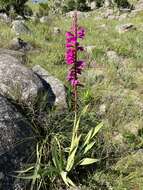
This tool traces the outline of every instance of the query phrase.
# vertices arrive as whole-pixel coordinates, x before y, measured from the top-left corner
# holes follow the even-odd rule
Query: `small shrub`
[[[48,16],[49,14],[49,5],[46,3],[40,3],[39,6],[39,14],[38,12],[39,16],[38,14],[39,17],[44,16]]]
[[[128,0],[115,0],[115,4],[116,3],[118,7],[129,8],[130,6],[130,2],[129,4]]]
[[[82,11],[87,11],[91,9],[87,6],[86,0],[76,0],[78,1],[73,0],[69,0],[63,7],[63,12],[67,12],[77,9],[75,10]]]
[[[24,16],[24,11],[25,3],[29,0],[0,0],[0,7],[4,9],[9,12],[10,8],[13,7],[16,13],[20,15]]]

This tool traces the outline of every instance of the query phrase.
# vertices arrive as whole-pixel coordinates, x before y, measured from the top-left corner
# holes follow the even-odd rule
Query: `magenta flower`
[[[78,78],[79,78],[79,75],[81,75],[83,70],[85,66],[85,65],[84,61],[80,60],[78,60],[78,52],[81,51],[81,52],[85,50],[84,49],[82,46],[81,47],[78,40],[81,39],[83,39],[85,35],[85,31],[84,28],[78,26],[77,23],[77,12],[75,12],[73,20],[73,24],[71,30],[71,31],[66,32],[66,51],[65,58],[67,65],[69,65],[70,66],[67,78],[68,82],[69,81],[73,88],[74,100],[75,114],[77,111],[77,87],[81,84]]]
[[[68,74],[67,80],[70,81],[70,82],[73,87],[80,85],[80,83],[77,76],[81,74],[83,69],[85,65],[84,61],[78,60],[77,55],[78,51],[84,51],[84,49],[83,47],[79,45],[78,39],[83,39],[85,35],[85,31],[82,27],[78,27],[77,22],[77,15],[76,11],[74,17],[73,22],[73,26],[71,30],[72,31],[66,32],[66,53],[65,57],[67,65],[72,65]]]
[[[85,31],[84,28],[80,27],[78,31],[77,30],[77,34],[78,38],[79,38],[83,39],[85,35]]]

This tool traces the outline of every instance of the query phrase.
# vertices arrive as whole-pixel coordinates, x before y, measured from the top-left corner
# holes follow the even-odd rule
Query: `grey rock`
[[[107,7],[109,7],[113,5],[114,4],[113,0],[105,0],[104,2],[104,6]]]
[[[138,1],[135,6],[135,10],[139,11],[143,10],[143,0],[138,0]]]
[[[90,7],[92,11],[93,10],[97,8],[97,2],[94,1],[90,3]]]
[[[27,57],[25,53],[20,51],[16,51],[7,49],[0,48],[0,54],[7,54],[12,56],[19,60],[19,63],[24,64],[26,63]]]
[[[60,28],[56,27],[54,27],[53,33],[56,34],[60,34],[61,32]]]
[[[105,104],[101,104],[99,107],[99,115],[103,116],[104,114],[105,116],[106,110],[107,108]]]
[[[8,97],[12,98],[14,101],[18,101],[23,102],[28,105],[32,103],[37,98],[39,93],[44,89],[43,85],[38,77],[29,69],[24,66],[25,65],[20,64],[20,61],[14,57],[10,55],[6,54],[0,54],[0,93],[5,96]]]
[[[121,61],[121,57],[114,51],[107,51],[106,56],[107,54],[108,61],[118,63]]]
[[[29,28],[28,29],[27,25],[25,25],[24,21],[18,20],[14,20],[12,23],[12,31],[16,33],[16,35],[25,34],[31,34],[31,32]]]
[[[48,23],[49,21],[49,17],[48,16],[44,16],[40,18],[40,23]]]
[[[85,12],[77,11],[78,18],[83,18],[87,17],[87,16]],[[71,17],[71,19],[74,15],[75,11],[71,11],[67,13],[66,12],[66,17]]]
[[[114,10],[112,9],[107,9],[102,15],[103,18],[108,18],[110,16],[114,15]]]
[[[127,8],[120,8],[120,12],[124,14],[125,13],[130,13],[131,11],[131,9]]]
[[[35,149],[35,140],[34,133],[33,133],[31,125],[29,123],[18,110],[14,105],[7,100],[7,99],[0,95],[0,186],[2,190],[15,190],[14,185],[15,178],[12,177],[12,175],[15,175],[14,171],[22,169],[20,168],[25,165],[31,155],[31,154]],[[18,181],[15,183],[19,183]],[[19,186],[21,186],[20,183]]]
[[[33,49],[33,48],[30,43],[26,42],[21,39],[17,37],[16,37],[12,39],[10,43],[10,49],[15,50],[21,50],[28,51]]]
[[[62,82],[61,81],[50,74],[44,69],[41,66],[37,65],[33,67],[33,71],[44,80],[47,84],[49,84],[55,96],[55,100],[54,105],[61,110],[67,108],[66,97],[66,93],[65,88]]]
[[[128,24],[124,24],[116,26],[116,30],[120,33],[124,33],[129,31],[136,30],[136,26],[135,28],[134,24],[130,23],[126,23]]]
[[[10,23],[11,21],[11,20],[6,13],[0,13],[0,21],[7,23]]]

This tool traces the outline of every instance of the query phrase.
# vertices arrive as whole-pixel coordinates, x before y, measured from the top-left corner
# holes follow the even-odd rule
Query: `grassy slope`
[[[104,20],[95,20],[96,14],[91,17],[79,21],[80,25],[83,25],[86,29],[86,38],[82,43],[86,46],[95,44],[96,48],[90,56],[88,60],[91,64],[96,61],[97,66],[105,73],[105,78],[102,82],[92,75],[84,78],[85,86],[81,91],[80,98],[82,105],[89,103],[91,104],[91,108],[90,117],[94,119],[94,115],[98,112],[100,105],[106,105],[106,114],[101,117],[104,121],[106,125],[102,133],[103,144],[101,145],[97,143],[98,150],[96,154],[98,156],[104,156],[107,158],[101,163],[103,166],[99,165],[95,173],[93,169],[93,173],[88,175],[88,180],[84,181],[85,185],[84,189],[112,189],[116,190],[129,189],[143,189],[143,179],[141,172],[143,165],[138,166],[138,162],[132,163],[132,158],[124,159],[135,150],[143,148],[142,137],[142,118],[143,94],[142,96],[143,89],[142,85],[143,79],[142,73],[143,61],[143,37],[142,33],[143,29],[142,24],[143,15],[142,13],[133,18],[128,18],[123,21]],[[32,67],[34,65],[39,64],[55,76],[61,79],[66,84],[66,76],[67,68],[65,64],[64,57],[65,31],[69,29],[71,21],[70,19],[60,18],[53,18],[47,25],[29,22],[27,23],[33,32],[33,36],[20,36],[24,39],[31,42],[38,50],[38,52],[29,54],[29,61],[28,66]],[[0,47],[8,47],[10,39],[12,39],[14,35],[7,25],[0,23],[0,34]],[[120,35],[115,29],[115,26],[127,22],[134,23],[137,27],[137,31],[128,32]],[[107,61],[106,52],[109,49],[116,51],[119,55],[123,57],[125,61],[117,65],[117,64]],[[61,29],[62,33],[58,36],[53,34],[53,27],[55,26]],[[95,76],[99,69],[93,68],[86,68],[85,74],[88,70],[92,71]],[[127,164],[126,168],[119,167],[121,161],[122,165]],[[99,26],[105,24],[107,29],[105,30]],[[131,165],[132,170],[126,171],[126,169]],[[135,133],[135,129],[140,132]],[[118,160],[120,161],[118,166]]]

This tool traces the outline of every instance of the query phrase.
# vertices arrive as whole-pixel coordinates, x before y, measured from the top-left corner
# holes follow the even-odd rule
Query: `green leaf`
[[[84,145],[82,146],[86,146],[89,142],[93,133],[93,128],[91,129],[90,130],[86,136],[85,139]]]
[[[90,131],[88,133],[85,138],[85,142],[84,142],[83,146],[85,146],[90,142],[93,137],[95,137],[95,136],[98,132],[103,126],[103,123],[102,122],[99,124],[94,128],[90,129]]]
[[[17,173],[21,174],[26,173],[34,169],[34,166],[32,166],[24,170],[19,171],[15,171],[15,173]]]
[[[43,145],[39,148],[39,143],[37,143],[36,151],[37,155],[37,160],[35,166],[33,177],[31,184],[31,186],[30,190],[33,190],[34,189],[34,185],[35,185],[37,179],[41,177],[39,173],[41,162],[42,153]]]
[[[62,170],[62,161],[60,160],[62,160],[61,156],[62,158],[61,154],[61,150],[59,150],[59,147],[60,145],[57,139],[58,138],[54,138],[54,140],[52,146],[52,159],[55,166],[59,172],[59,174]]]
[[[81,136],[81,135],[77,137],[76,135],[73,141],[72,149],[70,151],[67,162],[66,171],[68,171],[69,172],[72,168],[73,167],[75,158],[76,152],[78,148],[79,143]]]
[[[69,186],[69,184],[67,180],[67,172],[63,171],[60,173],[63,180],[66,185]]]
[[[64,169],[63,168],[64,162],[64,160],[62,152],[60,143],[57,137],[55,137],[55,139],[57,143],[58,149],[58,151],[59,155],[58,153],[60,165],[60,170]]]
[[[74,164],[75,156],[77,149],[77,147],[75,147],[68,157],[67,163],[66,170],[67,171],[69,172],[72,168]]]
[[[80,165],[89,165],[99,161],[99,159],[87,158],[85,158],[81,160],[79,164]]]
[[[63,171],[60,173],[63,180],[66,185],[68,186],[72,185],[70,186],[76,187],[76,186],[72,181],[67,175],[67,172]]]
[[[74,127],[74,131],[77,132],[77,130],[78,130],[81,118],[87,111],[88,107],[88,106],[89,105],[85,106],[80,115],[78,119],[77,118],[75,115]]]
[[[53,166],[48,166],[48,168],[44,169],[42,170],[44,171],[40,171],[41,176],[45,177],[49,176],[47,177],[51,177],[53,175],[59,175],[59,171],[57,170],[58,169]]]
[[[92,139],[94,137],[103,126],[103,122],[102,122],[96,126],[91,137]]]
[[[85,154],[94,146],[95,142],[94,140],[93,142],[92,142],[85,147],[83,154]]]
[[[84,115],[86,113],[89,106],[90,105],[86,105],[82,111],[81,115]]]
[[[12,176],[20,179],[24,179],[27,180],[25,179],[30,180],[30,179],[33,180],[40,179],[42,177],[38,174],[36,175],[35,173],[35,175],[27,176],[16,176],[12,175]]]

